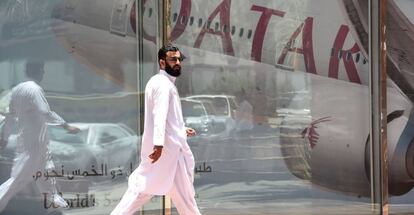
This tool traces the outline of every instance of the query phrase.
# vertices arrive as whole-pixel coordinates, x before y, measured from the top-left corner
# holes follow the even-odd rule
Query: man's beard
[[[168,64],[166,64],[165,71],[170,75],[174,77],[177,77],[181,75],[181,67],[180,65],[176,65],[173,67],[172,67]]]

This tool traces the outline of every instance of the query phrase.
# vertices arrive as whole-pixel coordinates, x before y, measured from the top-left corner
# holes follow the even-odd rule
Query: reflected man
[[[44,62],[26,62],[26,75],[29,80],[21,83],[13,88],[9,108],[9,112],[6,116],[0,141],[0,147],[5,148],[12,133],[13,124],[17,123],[17,134],[15,139],[16,143],[16,156],[14,160],[11,172],[11,176],[7,181],[0,185],[0,211],[4,210],[10,199],[32,181],[34,181],[33,176],[38,171],[43,172],[53,170],[54,166],[51,158],[51,154],[48,148],[49,142],[47,132],[47,123],[54,124],[64,127],[70,133],[75,133],[80,132],[78,128],[68,125],[61,117],[51,110],[45,97],[43,89],[39,86],[39,82],[43,79],[44,71]],[[41,192],[47,192],[55,206],[64,207],[68,207],[67,203],[62,197],[58,195],[55,185],[56,181],[53,177],[46,180],[36,180],[36,184]]]
[[[236,126],[237,124],[236,131],[239,132],[243,132],[251,130],[253,127],[253,114],[252,116],[253,111],[253,107],[249,101],[248,97],[244,92],[240,93],[242,101],[239,105],[236,111]]]
[[[166,45],[161,48],[158,53],[158,58],[160,69],[159,73],[153,76],[148,82],[145,89],[145,121],[141,152],[141,162],[138,168],[130,175],[128,183],[128,188],[120,202],[112,212],[111,215],[131,215],[151,199],[153,195],[170,195],[174,204],[181,215],[199,215],[200,213],[195,200],[195,191],[193,186],[194,176],[194,158],[187,141],[187,136],[191,136],[196,133],[193,129],[185,127],[182,113],[180,100],[177,89],[174,83],[176,79],[181,73],[181,65],[182,57],[178,48],[171,45]]]

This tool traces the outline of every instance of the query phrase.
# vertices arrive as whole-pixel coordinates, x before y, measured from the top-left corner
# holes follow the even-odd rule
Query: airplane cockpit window
[[[219,23],[217,21],[215,24],[215,31],[219,31]]]
[[[335,48],[331,48],[330,57],[334,57],[335,53]]]
[[[352,53],[349,51],[348,50],[346,57],[347,62],[348,61],[351,60],[352,56]]]
[[[192,16],[191,15],[189,25],[192,26],[194,21],[194,17]]]
[[[252,35],[252,30],[250,28],[248,32],[247,38],[250,39]]]
[[[341,59],[343,54],[343,50],[339,50],[338,53],[338,59]]]
[[[207,22],[206,28],[209,29],[210,29],[210,27],[212,22],[213,21],[209,20]]]
[[[223,32],[226,33],[227,33],[229,29],[227,25],[225,24],[223,27]]]
[[[199,29],[202,25],[203,21],[201,18],[200,18],[199,17],[198,24]]]
[[[183,24],[187,21],[187,17],[186,16],[182,16],[181,20],[181,24]]]
[[[233,24],[231,31],[231,34],[234,35],[236,30],[236,28]]]
[[[244,32],[244,29],[242,28],[240,28],[239,35],[239,37],[242,37]]]
[[[367,63],[367,59],[365,57],[363,60],[363,64],[366,64]]]
[[[179,14],[175,13],[173,15],[173,22],[176,22],[178,15]]]
[[[152,8],[149,8],[149,12],[148,17],[150,18],[152,16],[153,10]]]
[[[360,58],[360,54],[359,51],[356,55],[355,60],[355,62],[359,62]]]

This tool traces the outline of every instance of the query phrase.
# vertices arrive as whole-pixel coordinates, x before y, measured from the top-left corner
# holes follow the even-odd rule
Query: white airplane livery
[[[313,2],[305,0],[285,1],[250,1],[241,4],[237,1],[229,0],[206,4],[196,1],[184,0],[179,4],[173,4],[173,13],[172,20],[175,25],[170,36],[173,41],[193,47],[273,65],[279,65],[296,70],[362,84],[367,84],[367,67],[366,60],[351,35],[348,27],[342,18],[336,14],[340,12],[339,5],[334,1],[323,2],[324,8]]]
[[[291,101],[302,100],[302,108],[309,111],[307,116],[300,123],[292,119],[301,115],[282,118],[280,125],[280,144],[285,163],[291,173],[299,178],[309,180],[316,185],[343,193],[361,196],[370,196],[369,176],[369,126],[370,112],[367,56],[361,39],[349,21],[351,17],[344,8],[346,1],[316,0],[245,0],[172,0],[171,21],[171,41],[183,47],[183,53],[188,55],[190,63],[186,67],[191,73],[191,79],[202,79],[206,69],[245,74],[242,70],[247,66],[256,76],[252,84],[263,83],[271,77],[287,77],[300,75],[306,82],[306,86],[291,95]],[[104,75],[127,89],[135,90],[136,87],[123,72],[126,64],[134,64],[136,60],[137,35],[136,20],[137,12],[134,0],[65,0],[55,11],[55,34],[70,53],[100,74]],[[412,102],[407,95],[407,88],[402,89],[396,79],[392,79],[387,89],[388,103],[388,117],[389,186],[391,195],[401,195],[410,191],[414,185],[414,122],[412,117]],[[141,33],[144,38],[144,62],[156,62],[155,53],[157,13],[157,1],[145,0],[142,17],[144,25]],[[405,7],[414,7],[413,2],[405,1]],[[405,71],[414,67],[406,62],[404,66]],[[292,104],[288,104],[286,108],[299,109]],[[265,85],[264,90],[268,93],[271,86]],[[263,81],[257,74],[264,73]],[[268,94],[277,96],[277,91]],[[397,66],[396,73],[401,70]]]

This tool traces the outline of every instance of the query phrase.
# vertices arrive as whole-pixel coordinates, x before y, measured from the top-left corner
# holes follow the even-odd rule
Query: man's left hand
[[[192,128],[187,128],[186,131],[187,137],[191,137],[196,135],[196,131]]]
[[[149,155],[149,158],[152,159],[152,163],[154,163],[161,157],[163,146],[154,146],[153,153]]]
[[[76,134],[80,132],[80,129],[79,128],[74,126],[67,125],[63,128],[65,128],[69,134]]]

